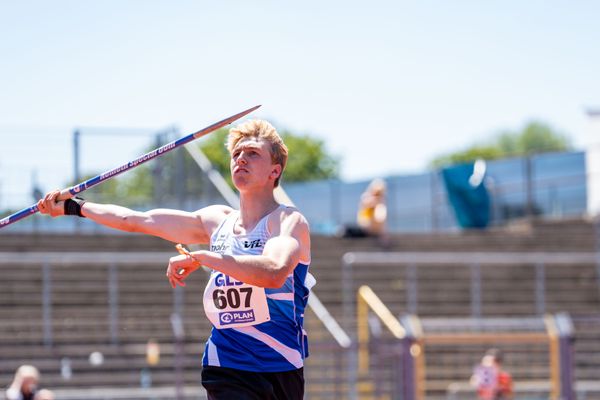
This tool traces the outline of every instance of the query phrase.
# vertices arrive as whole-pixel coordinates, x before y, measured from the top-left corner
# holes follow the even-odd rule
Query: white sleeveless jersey
[[[220,272],[213,270],[204,293],[204,304],[205,312],[214,327],[206,344],[203,359],[203,366],[218,366],[258,372],[279,372],[302,368],[304,359],[308,354],[306,334],[303,329],[304,312],[308,299],[309,291],[316,281],[308,271],[310,260],[301,260],[287,278],[283,286],[276,289],[262,288],[240,282]],[[240,214],[236,211],[228,215],[211,237],[209,250],[226,255],[261,255],[266,242],[271,236],[267,224],[268,215],[261,219],[252,231],[242,235],[234,234],[234,225]]]

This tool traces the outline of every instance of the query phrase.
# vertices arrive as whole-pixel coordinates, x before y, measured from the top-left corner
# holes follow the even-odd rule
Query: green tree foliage
[[[205,140],[200,143],[200,147],[202,151],[211,162],[214,168],[219,171],[222,176],[226,179],[229,184],[233,187],[232,181],[230,175],[230,157],[226,147],[226,142],[228,133],[228,129],[222,128],[208,136]]]
[[[152,180],[152,175],[148,165],[142,165],[133,170],[127,172],[123,175],[105,181],[92,188],[88,189],[82,196],[87,199],[92,199],[97,202],[117,203],[124,206],[131,207],[150,202],[153,197],[153,192],[154,188]],[[96,175],[85,176],[82,181],[89,179]],[[71,181],[70,185],[75,184]]]
[[[186,197],[194,198],[205,193],[214,193],[215,190],[185,149],[179,148],[108,181],[102,183],[86,192],[86,197],[101,202],[113,202],[126,206],[144,205],[154,201],[159,204],[178,203],[177,194],[183,191]],[[338,177],[339,171],[339,160],[327,152],[323,141],[306,136],[300,136],[284,131],[282,135],[290,153],[282,182],[297,182]],[[220,129],[196,143],[214,166],[233,187],[230,175],[230,156],[225,146],[228,130]],[[155,148],[157,144],[152,144],[145,152]],[[92,175],[84,179],[89,179]]]
[[[338,177],[339,171],[339,159],[327,153],[324,142],[306,135],[300,136],[284,130],[281,135],[289,151],[289,155],[282,182],[300,182]],[[231,184],[230,173],[230,157],[225,145],[228,131],[222,128],[201,143],[201,149],[214,166]]]
[[[297,136],[287,131],[283,131],[282,137],[288,148],[289,152],[288,160],[283,179],[286,182],[300,182],[333,178],[337,178],[339,174],[339,159],[326,153],[325,144],[322,140],[315,139],[308,136]]]
[[[539,121],[534,121],[527,124],[519,131],[506,131],[499,134],[487,143],[475,144],[463,150],[443,155],[435,158],[431,163],[432,167],[437,168],[455,164],[471,162],[480,158],[487,160],[500,159],[500,158],[524,156],[536,153],[540,153],[571,150],[572,148],[570,141],[567,136],[557,131],[547,124]]]

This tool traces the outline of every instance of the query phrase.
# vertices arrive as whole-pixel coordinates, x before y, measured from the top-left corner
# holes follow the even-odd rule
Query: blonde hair
[[[277,187],[284,169],[286,165],[288,156],[288,151],[287,147],[273,126],[269,122],[262,120],[250,120],[230,129],[226,147],[231,154],[235,147],[242,139],[251,138],[262,138],[271,144],[271,160],[273,164],[279,164],[282,168],[282,172],[276,180],[274,186]]]
[[[10,386],[7,391],[19,393],[25,388],[29,393],[32,389],[32,386],[35,387],[39,381],[40,377],[40,374],[37,368],[31,365],[22,365],[15,371],[15,376]]]
[[[374,178],[376,179],[372,180],[368,186],[367,191],[375,195],[381,195],[385,194],[386,188],[386,184],[384,180],[380,178]]]
[[[22,378],[32,378],[36,380],[39,380],[40,374],[39,375],[39,370],[35,367],[31,365],[21,365],[17,370],[16,375]]]

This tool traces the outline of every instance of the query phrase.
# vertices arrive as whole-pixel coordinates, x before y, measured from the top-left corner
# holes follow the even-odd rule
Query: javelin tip
[[[261,105],[260,104],[255,106],[241,112],[230,117],[229,120],[232,121],[233,121],[242,117],[252,112],[261,107]]]
[[[258,104],[260,105],[257,105],[249,109],[248,111],[251,112],[261,107],[263,105]]]

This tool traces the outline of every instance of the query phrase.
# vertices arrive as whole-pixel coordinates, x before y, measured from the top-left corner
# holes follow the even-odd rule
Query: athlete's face
[[[28,376],[23,379],[21,387],[21,390],[23,393],[30,394],[34,392],[38,383],[38,381],[36,377]]]
[[[252,187],[269,185],[273,188],[275,180],[281,172],[281,166],[277,164],[273,164],[271,158],[271,146],[269,142],[261,138],[252,138],[241,139],[231,152],[231,161],[230,166],[233,183],[240,190]]]

